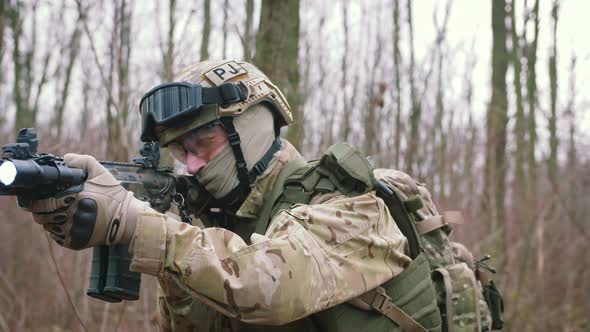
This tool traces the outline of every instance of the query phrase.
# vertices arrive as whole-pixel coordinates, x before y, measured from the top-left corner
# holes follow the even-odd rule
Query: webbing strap
[[[280,137],[276,137],[271,146],[266,152],[260,160],[253,166],[248,175],[249,177],[249,184],[253,184],[258,176],[262,175],[267,168],[275,153],[279,151],[282,146],[281,142]]]
[[[362,295],[358,298],[370,306],[375,310],[386,316],[394,322],[405,332],[427,332],[427,329],[425,328],[419,323],[397,306],[387,294],[384,288],[380,286]]]
[[[306,164],[304,160],[298,159],[288,162],[279,173],[276,180],[272,191],[268,197],[269,198],[265,197],[264,201],[266,202],[259,215],[255,231],[255,233],[261,234],[265,234],[267,228],[270,220],[272,209],[276,202],[283,193],[284,189],[284,184],[288,177]]]
[[[240,84],[228,82],[216,87],[201,87],[202,100],[203,104],[227,104],[234,103],[246,100],[247,96]]]
[[[439,309],[441,310],[441,314],[443,318],[443,326],[446,327],[442,330],[449,332],[453,332],[454,328],[453,326],[452,291],[453,290],[451,282],[451,278],[449,273],[446,269],[442,268],[438,268],[432,272],[432,279],[441,283],[443,287],[442,302],[439,302]]]
[[[411,218],[409,213],[400,197],[396,191],[386,186],[383,182],[376,180],[376,187],[378,196],[383,199],[389,210],[391,215],[400,229],[401,233],[408,239],[409,254],[410,258],[415,259],[422,252],[420,240],[417,232],[415,228],[415,224]]]
[[[244,186],[241,181],[238,186],[232,190],[225,196],[217,200],[219,206],[223,206],[225,211],[230,211],[234,213],[237,211],[243,202],[244,198],[250,193],[250,186]],[[248,183],[253,184],[256,180],[258,176],[262,175],[267,168],[275,153],[280,150],[282,144],[280,138],[276,137],[271,146],[264,155],[252,168],[248,174]]]
[[[241,143],[239,134],[236,130],[231,117],[223,117],[219,119],[227,133],[228,140],[234,154],[236,161],[236,166],[239,180],[241,185],[245,190],[249,192],[250,188],[249,178],[248,173],[247,166],[240,143]]]
[[[447,211],[440,215],[430,217],[422,221],[416,223],[416,229],[420,235],[426,234],[436,229],[453,224],[463,224],[464,222],[462,214],[458,211]]]

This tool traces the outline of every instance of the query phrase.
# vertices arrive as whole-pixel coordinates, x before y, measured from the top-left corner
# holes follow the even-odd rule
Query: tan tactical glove
[[[31,203],[30,211],[33,212],[33,219],[51,233],[51,237],[62,246],[77,250],[105,244],[129,244],[135,230],[137,216],[147,208],[149,204],[133,197],[133,193],[125,190],[109,171],[100,164],[94,157],[86,155],[66,154],[64,160],[67,166],[85,170],[88,175],[83,191],[75,194],[35,201]]]

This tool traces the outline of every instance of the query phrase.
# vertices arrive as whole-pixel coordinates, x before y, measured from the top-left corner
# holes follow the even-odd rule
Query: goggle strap
[[[239,135],[236,130],[231,117],[221,117],[220,120],[222,124],[228,135],[228,140],[234,154],[236,161],[236,165],[238,176],[240,182],[240,186],[242,186],[249,191],[250,185],[247,166],[240,144],[240,139]]]
[[[250,194],[251,190],[249,186],[243,186],[240,180],[240,184],[224,197],[216,200],[219,205],[223,210],[235,212],[239,209],[244,199]],[[262,158],[257,162],[249,173],[249,180],[250,184],[253,184],[258,176],[262,175],[267,168],[275,154],[282,147],[282,143],[280,137],[276,137],[271,146]]]
[[[279,151],[282,146],[281,142],[280,137],[276,137],[271,146],[259,161],[254,165],[252,169],[249,173],[249,180],[252,185],[255,182],[256,178],[264,173],[268,167],[275,153]]]
[[[202,87],[202,100],[203,104],[214,104],[225,105],[242,101],[246,100],[246,94],[239,83],[225,83],[221,85],[216,87]]]

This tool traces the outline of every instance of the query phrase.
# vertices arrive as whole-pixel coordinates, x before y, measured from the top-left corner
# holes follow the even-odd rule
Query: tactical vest
[[[488,331],[490,324],[482,325],[481,312],[487,312],[488,305],[483,300],[472,271],[463,263],[455,264],[448,238],[448,228],[432,222],[418,221],[416,211],[423,206],[419,197],[404,198],[398,190],[375,179],[372,167],[364,156],[347,144],[338,144],[333,146],[318,160],[305,164],[294,162],[288,163],[278,175],[273,191],[266,194],[259,218],[251,222],[237,222],[227,226],[248,242],[253,232],[264,234],[273,216],[282,209],[288,209],[297,204],[308,204],[316,194],[337,192],[352,197],[374,191],[384,201],[397,225],[408,240],[410,264],[402,273],[377,288],[349,302],[344,303],[283,326],[257,326],[245,324],[240,326],[240,331],[383,331]]]

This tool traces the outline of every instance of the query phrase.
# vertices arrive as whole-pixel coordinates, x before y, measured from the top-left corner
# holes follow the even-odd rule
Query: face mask
[[[274,137],[274,124],[273,117],[269,109],[261,103],[254,106],[242,115],[234,119],[234,125],[240,137],[242,150],[249,170],[260,160],[272,144]],[[230,145],[226,145],[221,152],[208,162],[208,164],[195,174],[197,179],[207,190],[211,194],[217,199],[224,197],[237,187],[239,183],[235,161],[235,157]]]
[[[230,145],[228,144],[220,153],[207,163],[207,165],[200,170],[195,175],[199,183],[203,185],[207,191],[213,195],[217,199],[224,197],[226,195],[239,184],[237,173],[237,169],[235,165],[235,159]]]

